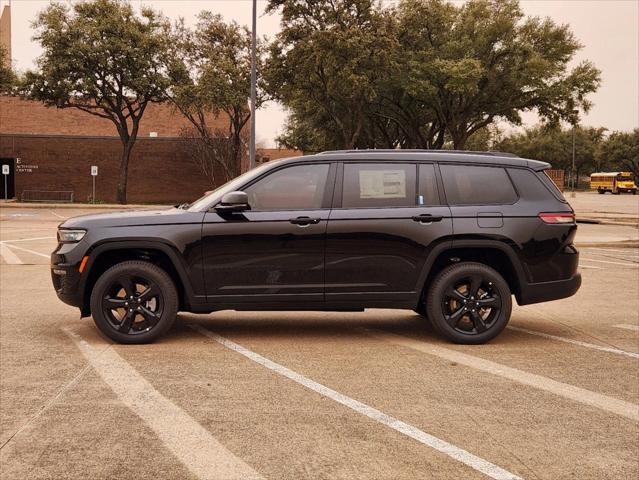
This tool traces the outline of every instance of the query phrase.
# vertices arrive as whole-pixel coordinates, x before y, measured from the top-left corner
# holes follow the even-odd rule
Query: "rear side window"
[[[543,181],[548,187],[556,197],[556,198],[565,203],[568,203],[560,189],[559,189],[555,183],[550,177],[546,171],[544,170],[541,177]]]
[[[524,199],[532,201],[554,199],[548,188],[543,184],[542,178],[532,171],[518,168],[508,168],[508,172],[520,195]]]
[[[416,202],[416,165],[411,164],[390,163],[386,164],[378,163],[356,164],[344,163],[344,174],[342,204],[342,208],[392,207],[414,206]]]
[[[516,202],[517,195],[511,182],[504,168],[498,167],[472,166],[466,165],[440,165],[446,195],[449,205],[478,205],[501,204],[511,204]]]
[[[419,167],[419,180],[417,204],[423,206],[439,205],[440,204],[435,175],[434,165],[430,164],[421,164]]]

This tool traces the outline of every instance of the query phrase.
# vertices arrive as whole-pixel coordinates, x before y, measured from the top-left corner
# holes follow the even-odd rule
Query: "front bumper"
[[[78,270],[78,262],[67,263],[65,256],[54,252],[51,256],[51,274],[53,286],[57,295],[60,300],[69,305],[82,308],[82,295],[81,274]]]
[[[581,273],[575,273],[571,278],[563,280],[537,283],[528,284],[523,287],[517,299],[519,305],[524,305],[537,303],[555,300],[569,297],[575,294],[581,286]]]

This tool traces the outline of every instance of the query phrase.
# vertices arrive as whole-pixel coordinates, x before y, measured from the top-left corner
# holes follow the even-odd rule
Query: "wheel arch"
[[[132,260],[142,260],[156,265],[166,271],[173,281],[178,293],[179,308],[184,309],[192,303],[193,293],[192,286],[187,273],[179,258],[178,254],[172,246],[156,241],[120,241],[106,242],[98,245],[88,252],[89,259],[86,266],[87,275],[82,286],[82,316],[91,316],[90,299],[92,290],[98,278],[109,268],[121,262]]]
[[[527,282],[521,264],[512,248],[506,243],[494,240],[456,240],[451,243],[441,244],[432,250],[426,261],[420,280],[421,286],[416,304],[422,300],[432,281],[438,273],[451,264],[462,262],[476,262],[485,264],[496,270],[505,280],[518,301],[522,290]]]

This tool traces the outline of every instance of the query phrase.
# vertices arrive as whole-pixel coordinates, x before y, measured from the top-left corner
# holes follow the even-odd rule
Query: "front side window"
[[[342,208],[391,207],[416,206],[416,168],[415,164],[383,163],[371,164],[344,164],[344,174],[342,204]]]
[[[498,167],[473,166],[465,165],[442,165],[440,167],[443,179],[446,196],[449,204],[454,205],[479,205],[502,204],[513,204],[517,199],[517,195],[511,182],[504,168]]]
[[[329,169],[329,164],[313,164],[309,165],[299,165],[281,169],[271,174],[251,185],[244,190],[248,194],[251,210],[283,210],[316,209],[321,208]]]

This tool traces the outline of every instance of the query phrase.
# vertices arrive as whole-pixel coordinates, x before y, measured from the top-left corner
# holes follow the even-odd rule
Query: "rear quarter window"
[[[504,168],[500,167],[461,165],[440,165],[447,200],[450,205],[480,205],[513,204],[518,200],[517,194]]]
[[[538,174],[529,170],[517,168],[509,168],[508,172],[517,190],[522,198],[532,201],[549,200],[553,200],[553,194],[550,190],[544,183],[542,177],[546,177],[544,173]]]

